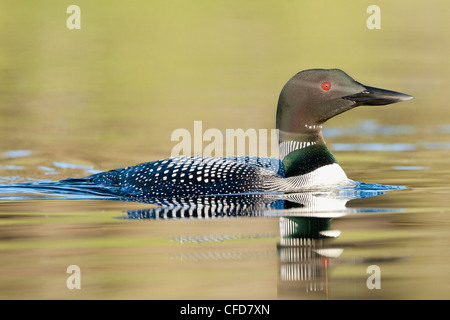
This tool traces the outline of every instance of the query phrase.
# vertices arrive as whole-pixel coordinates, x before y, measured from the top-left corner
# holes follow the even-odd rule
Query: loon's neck
[[[279,131],[279,140],[280,158],[282,161],[286,177],[298,176],[306,174],[327,165],[337,164],[336,159],[328,149],[323,138],[321,126],[306,126],[303,130],[296,132],[291,132]]]
[[[280,159],[283,160],[285,156],[286,156],[293,151],[307,147],[311,145],[320,144],[325,144],[322,133],[321,126],[305,126],[302,131],[294,132],[290,132],[284,131],[279,129],[279,143]]]

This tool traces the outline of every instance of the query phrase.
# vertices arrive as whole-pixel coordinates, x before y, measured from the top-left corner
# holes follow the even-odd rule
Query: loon
[[[398,92],[368,86],[361,84],[339,69],[309,69],[295,74],[283,87],[279,97],[276,115],[276,126],[279,131],[279,139],[280,159],[257,157],[175,157],[99,173],[80,179],[71,179],[61,180],[86,183],[92,186],[106,188],[114,194],[130,201],[149,202],[153,199],[184,198],[214,195],[241,194],[264,192],[287,193],[304,189],[343,184],[351,182],[326,146],[322,133],[322,126],[330,118],[361,105],[373,106],[386,105],[411,99],[412,96]]]

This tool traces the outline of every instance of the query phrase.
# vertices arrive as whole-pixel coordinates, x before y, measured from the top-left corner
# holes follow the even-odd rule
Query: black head
[[[385,105],[411,99],[414,97],[402,93],[365,86],[353,79],[343,71],[338,69],[312,69],[303,71],[298,73],[288,81],[282,90],[279,99],[277,113],[277,127],[280,131],[280,143],[283,139],[283,134],[302,134],[306,132],[315,132],[320,133],[322,124],[331,118],[337,115],[360,105]]]

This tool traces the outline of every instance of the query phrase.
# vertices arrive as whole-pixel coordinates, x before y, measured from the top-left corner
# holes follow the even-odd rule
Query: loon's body
[[[288,175],[292,167],[288,167],[286,172],[281,160],[272,158],[250,157],[234,157],[228,158],[206,157],[177,157],[145,163],[130,167],[122,168],[96,174],[86,178],[91,184],[113,186],[117,195],[137,201],[146,202],[154,198],[183,197],[273,191],[287,192],[305,188],[343,183],[349,181],[341,167],[335,162],[334,158],[320,159],[323,154],[328,154],[315,146],[296,151],[316,154],[320,157],[315,158],[311,155],[305,155],[305,165],[300,168],[304,171],[300,174]],[[320,160],[314,163],[314,159]]]
[[[155,161],[92,175],[83,179],[89,183],[107,187],[116,194],[130,200],[146,202],[154,198],[198,197],[197,196],[273,191],[290,192],[304,188],[310,188],[345,183],[350,181],[331,153],[327,148],[322,135],[322,124],[334,116],[360,105],[383,105],[411,99],[409,95],[362,85],[354,80],[341,70],[335,69],[313,69],[300,72],[290,79],[281,92],[278,104],[276,125],[279,131],[280,159],[249,157],[216,158],[208,157],[179,157]]]

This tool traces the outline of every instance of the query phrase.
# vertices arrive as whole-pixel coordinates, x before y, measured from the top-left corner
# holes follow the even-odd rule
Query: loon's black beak
[[[343,97],[343,99],[349,100],[354,102],[356,106],[365,105],[372,106],[385,105],[408,100],[415,98],[409,95],[398,92],[383,89],[361,85],[365,88],[361,92]]]

